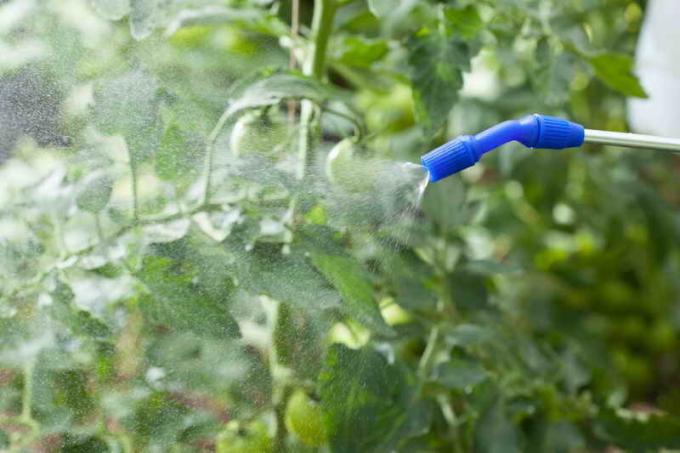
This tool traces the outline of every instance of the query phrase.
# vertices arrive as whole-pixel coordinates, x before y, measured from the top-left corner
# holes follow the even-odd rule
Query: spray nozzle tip
[[[461,136],[435,149],[421,157],[421,163],[426,168],[430,175],[430,181],[434,182],[456,173],[473,165],[478,162],[479,157],[471,143],[471,138],[468,136]]]

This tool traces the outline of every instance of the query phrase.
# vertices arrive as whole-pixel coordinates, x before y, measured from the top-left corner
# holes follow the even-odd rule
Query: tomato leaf
[[[239,327],[228,311],[232,285],[228,272],[228,257],[217,249],[211,249],[208,243],[209,239],[203,237],[193,229],[186,237],[172,242],[153,245],[150,253],[143,257],[141,270],[137,272],[137,276],[150,291],[150,295],[141,302],[142,310],[150,320],[164,324],[182,331],[189,331],[199,335],[218,338],[235,338],[239,336]]]
[[[444,124],[454,103],[458,98],[458,90],[463,86],[463,79],[462,72],[469,67],[469,52],[467,44],[455,38],[449,37],[441,33],[432,33],[426,32],[412,37],[408,43],[410,74],[413,87],[413,95],[416,107],[415,111],[417,119],[426,131],[436,130]]]
[[[80,187],[76,199],[76,203],[79,209],[90,212],[95,213],[99,212],[105,208],[109,201],[113,187],[113,178],[109,175],[100,172],[96,172],[86,176],[80,183]]]
[[[335,55],[334,59],[343,64],[350,66],[362,68],[368,68],[373,64],[381,59],[388,53],[389,49],[386,41],[382,40],[371,40],[361,37],[353,36],[349,36],[339,41],[338,45],[333,50]]]
[[[191,136],[176,124],[171,124],[165,131],[161,140],[160,145],[155,155],[155,171],[158,176],[164,180],[180,182],[185,179],[192,180],[196,175],[203,152],[204,146],[198,138]]]
[[[152,154],[158,145],[160,136],[158,113],[159,99],[157,94],[158,86],[155,78],[140,70],[133,70],[119,77],[102,82],[95,88],[94,122],[103,133],[121,135],[125,138],[134,164],[140,162]]]
[[[75,297],[73,291],[67,284],[58,279],[55,290],[51,293],[52,299],[52,304],[48,307],[53,318],[67,326],[75,335],[81,335],[93,338],[104,338],[109,336],[111,332],[108,326],[103,322],[95,317],[90,312],[76,306],[74,302]]]
[[[286,99],[307,99],[319,104],[329,99],[338,97],[338,92],[322,84],[313,78],[291,74],[276,74],[265,78],[257,80],[245,87],[239,89],[227,110],[227,114],[231,116],[246,109],[262,107],[277,104]]]
[[[312,254],[312,261],[316,267],[339,292],[342,296],[346,313],[353,318],[381,335],[393,335],[392,329],[385,322],[373,297],[373,291],[370,283],[365,277],[365,271],[358,262],[348,257],[336,255]]]
[[[625,54],[611,53],[604,53],[591,58],[589,62],[598,78],[609,87],[627,96],[646,98],[647,95],[640,82],[633,72],[633,61],[631,57]]]
[[[444,16],[447,23],[447,29],[451,30],[452,33],[468,40],[474,39],[482,29],[484,25],[476,7],[472,5],[468,5],[468,6],[460,8],[448,6],[445,7],[444,12]]]
[[[488,376],[484,368],[477,362],[470,359],[453,358],[439,365],[435,371],[435,376],[438,382],[451,389],[458,390],[466,390],[486,380]]]
[[[318,383],[331,450],[337,452],[373,451],[401,427],[408,418],[409,392],[406,375],[400,368],[388,364],[386,359],[378,353],[370,349],[352,350],[343,345],[332,345],[328,351],[324,367],[319,376]]]

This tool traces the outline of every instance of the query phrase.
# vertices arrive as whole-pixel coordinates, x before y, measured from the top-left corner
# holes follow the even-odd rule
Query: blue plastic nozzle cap
[[[536,120],[538,124],[538,136],[533,148],[552,149],[562,149],[575,147],[579,147],[583,144],[585,136],[585,131],[583,126],[579,124],[560,118],[544,115],[534,114],[533,116]]]
[[[430,181],[435,182],[446,177],[472,166],[478,162],[481,156],[476,152],[472,142],[473,138],[470,136],[461,136],[429,152],[421,157],[421,164],[428,170]]]
[[[528,147],[548,149],[561,149],[581,146],[584,141],[584,130],[583,126],[564,119],[543,115],[535,114],[520,119],[503,122],[474,136],[461,136],[437,148],[421,157],[421,163],[430,172],[430,181],[435,182],[469,167],[478,162],[482,155],[510,141],[517,141]]]

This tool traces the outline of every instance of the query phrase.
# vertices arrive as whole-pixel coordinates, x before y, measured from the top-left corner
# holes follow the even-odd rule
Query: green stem
[[[131,188],[133,200],[133,221],[136,225],[139,219],[138,187],[137,166],[135,159],[129,149],[128,154],[129,165],[131,176]]]
[[[328,43],[332,31],[335,14],[338,6],[335,0],[315,0],[314,13],[312,20],[312,27],[311,34],[313,41],[311,58],[307,60],[304,69],[304,73],[317,79],[322,79],[325,74],[325,66]]]
[[[33,382],[33,372],[34,366],[32,361],[24,366],[24,383],[22,393],[22,408],[21,417],[22,421],[28,424],[32,424],[33,420],[31,406],[32,402]]]
[[[276,429],[274,441],[275,445],[274,451],[279,452],[283,452],[287,451],[286,444],[287,431],[285,423],[285,414],[286,404],[291,392],[290,376],[282,363],[282,356],[285,352],[286,344],[281,342],[281,336],[276,334],[282,331],[284,335],[291,333],[290,330],[290,309],[284,302],[278,302],[275,308],[271,322],[273,335],[270,350],[270,372],[274,386],[272,396],[272,402],[276,423]]]
[[[305,63],[302,71],[307,75],[322,81],[325,74],[325,67],[328,42],[332,31],[335,14],[337,10],[337,3],[333,0],[315,0],[314,12],[311,31],[312,43],[311,55]],[[311,101],[307,100],[301,102],[300,131],[298,150],[299,161],[297,175],[298,179],[303,179],[309,164],[309,152],[312,146],[312,125],[315,114],[315,106]]]
[[[439,340],[439,327],[434,326],[430,332],[424,352],[419,363],[418,370],[419,377],[423,380],[427,379],[431,373]]]

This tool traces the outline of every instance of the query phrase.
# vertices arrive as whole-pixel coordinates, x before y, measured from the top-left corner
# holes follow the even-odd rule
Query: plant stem
[[[128,162],[131,174],[131,188],[133,200],[133,221],[135,225],[138,222],[139,218],[138,191],[137,165],[134,157],[128,148]]]
[[[32,361],[24,366],[24,381],[22,393],[22,408],[21,417],[22,421],[28,424],[32,424],[33,420],[31,406],[32,402],[33,382],[33,372],[34,366]]]
[[[328,43],[333,27],[333,22],[337,6],[335,0],[315,0],[314,13],[312,21],[311,36],[313,40],[310,58],[306,60],[302,71],[307,75],[319,80],[323,79],[325,72],[325,66]],[[300,133],[298,147],[298,156],[299,160],[297,175],[298,179],[303,179],[309,164],[309,155],[312,145],[312,124],[314,119],[315,109],[314,104],[307,99],[301,102]]]
[[[304,62],[303,72],[307,75],[319,80],[324,77],[327,47],[337,6],[335,0],[315,0],[311,34],[312,40],[312,51],[310,57]],[[286,451],[286,446],[285,442],[287,435],[285,424],[285,407],[291,388],[288,378],[281,376],[276,345],[272,344],[270,359],[271,363],[270,368],[275,387],[273,400],[276,422],[275,451]],[[315,114],[315,105],[309,100],[303,100],[301,104],[300,125],[300,132],[298,144],[298,164],[296,176],[299,180],[304,179],[309,165],[309,156],[312,146],[312,125]],[[280,301],[275,312],[275,323],[278,323],[280,318],[285,316],[287,307]],[[294,223],[297,198],[293,197],[290,203],[290,222]]]
[[[419,363],[418,370],[419,377],[423,380],[427,379],[430,375],[434,359],[439,340],[439,327],[435,326],[430,332],[425,349]]]
[[[335,14],[337,10],[337,4],[335,0],[315,0],[314,13],[312,20],[312,28],[311,33],[313,41],[311,58],[306,61],[304,73],[317,79],[321,80],[325,74],[325,66],[328,42],[332,31]]]
[[[291,43],[289,61],[289,68],[291,71],[295,69],[297,65],[297,61],[295,53],[299,34],[300,0],[292,0],[291,5],[291,28],[290,33]],[[293,124],[295,120],[296,106],[296,102],[293,100],[289,100],[287,104],[288,110],[288,119],[291,124]]]

